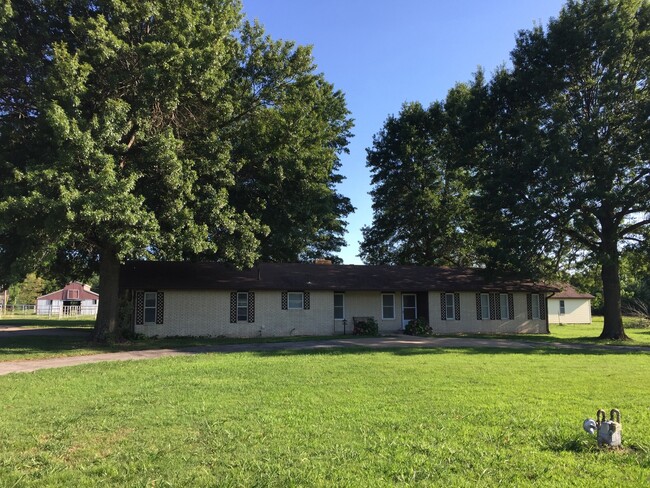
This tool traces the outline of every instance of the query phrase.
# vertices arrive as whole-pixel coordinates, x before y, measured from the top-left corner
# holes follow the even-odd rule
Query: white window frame
[[[490,320],[490,298],[489,293],[482,293],[480,294],[481,306],[481,319],[484,320]]]
[[[506,293],[501,293],[499,294],[500,306],[500,319],[503,320],[510,320],[511,318],[509,315],[509,303],[508,294]]]
[[[445,295],[446,313],[446,320],[456,320],[455,318],[456,314],[455,305],[455,300],[454,293],[446,293]],[[450,302],[449,297],[451,297],[451,305],[450,307]],[[451,310],[451,315],[450,313]]]
[[[143,309],[143,325],[156,325],[157,305],[157,292],[144,292]],[[153,321],[147,321],[147,309],[154,309],[154,314]],[[154,306],[147,306],[147,296],[153,296],[154,302]]]
[[[343,293],[334,293],[334,319],[337,320],[344,320],[345,318],[345,294]],[[339,306],[336,305],[336,299],[337,295],[341,297],[341,305]],[[340,317],[337,317],[337,309],[340,309],[341,315],[340,313]]]
[[[287,309],[290,310],[303,310],[304,308],[304,292],[288,292],[287,295]],[[300,298],[300,307],[298,307],[292,306],[292,302],[291,298],[293,294],[294,298],[298,295]]]
[[[382,320],[395,320],[395,294],[393,293],[382,293],[381,296],[381,302]],[[391,297],[392,305],[388,306],[387,307],[384,303],[384,297]],[[386,316],[385,313],[385,308],[392,308],[392,316]]]
[[[67,299],[70,300],[79,300],[80,296],[79,290],[74,289],[71,289],[67,290]]]
[[[541,301],[540,294],[531,294],[531,315],[533,320],[537,320],[541,319]]]
[[[559,300],[559,314],[561,315],[565,315],[566,313],[566,311],[565,300],[560,299],[562,300]]]
[[[237,322],[248,322],[248,299],[249,297],[248,292],[237,292]],[[245,297],[245,305],[240,305],[240,297]],[[244,310],[243,316],[240,316],[240,309]]]

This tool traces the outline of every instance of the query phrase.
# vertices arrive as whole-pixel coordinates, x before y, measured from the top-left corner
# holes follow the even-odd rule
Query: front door
[[[417,303],[416,294],[402,294],[402,329],[412,320],[417,319]]]

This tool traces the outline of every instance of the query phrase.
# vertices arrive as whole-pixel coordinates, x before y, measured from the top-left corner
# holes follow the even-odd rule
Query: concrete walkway
[[[650,348],[630,346],[613,346],[590,344],[577,344],[522,341],[488,338],[391,336],[391,337],[372,337],[326,340],[309,340],[297,342],[259,343],[231,344],[200,346],[172,349],[161,349],[95,354],[91,355],[5,362],[0,362],[0,375],[23,372],[31,372],[42,369],[57,368],[108,361],[139,360],[173,356],[183,356],[207,353],[268,352],[285,351],[313,351],[360,347],[377,350],[393,348],[487,348],[529,350],[548,348],[560,350],[600,350],[613,351],[621,353],[638,352],[650,353]]]

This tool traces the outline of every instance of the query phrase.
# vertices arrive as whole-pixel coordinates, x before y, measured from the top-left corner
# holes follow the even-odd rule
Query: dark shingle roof
[[[230,265],[211,262],[156,262],[135,261],[124,264],[121,269],[120,284],[121,289],[214,290],[287,290],[375,291],[426,291],[430,290],[451,291],[523,291],[532,292],[559,291],[559,288],[538,282],[514,279],[506,279],[491,275],[484,269],[384,265],[376,266],[354,265],[326,265],[306,263],[263,263],[247,270],[238,270]]]
[[[573,299],[571,298],[580,299],[594,299],[595,297],[588,293],[582,293],[578,291],[572,286],[566,283],[561,283],[556,286],[562,290],[552,296],[552,298],[567,299]]]

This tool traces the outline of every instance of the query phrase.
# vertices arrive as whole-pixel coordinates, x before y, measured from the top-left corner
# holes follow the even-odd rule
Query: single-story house
[[[91,291],[90,286],[79,282],[72,282],[67,284],[64,288],[37,298],[36,314],[40,315],[96,315],[99,301],[99,295]]]
[[[591,307],[591,300],[595,298],[592,294],[578,292],[573,286],[564,283],[557,285],[562,290],[551,295],[548,300],[548,313],[549,323],[560,324],[565,324],[569,323],[576,324],[589,324],[592,322]]]
[[[559,288],[532,281],[490,278],[482,269],[409,266],[330,265],[305,263],[280,264],[276,263],[260,264],[248,270],[238,270],[230,265],[208,262],[128,262],[121,267],[120,290],[130,307],[134,332],[148,336],[211,336],[240,337],[341,334],[351,332],[355,317],[372,317],[378,322],[380,333],[398,333],[411,319],[422,318],[430,323],[435,333],[548,333],[546,298]]]

